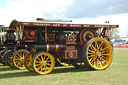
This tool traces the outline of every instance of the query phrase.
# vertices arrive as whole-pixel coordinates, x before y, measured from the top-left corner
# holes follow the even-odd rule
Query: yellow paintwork
[[[33,71],[34,71],[31,65],[32,59],[32,55],[34,55],[33,51],[32,53],[28,54],[25,59],[26,63],[27,64],[25,64],[28,70]]]
[[[61,65],[65,66],[69,66],[70,65],[65,62],[61,62],[61,59],[57,58],[57,60]]]
[[[13,56],[13,63],[16,68],[21,69],[25,69],[26,68],[24,64],[24,60],[26,56],[29,52],[26,50],[22,49],[17,51],[16,51]]]
[[[92,68],[97,69],[98,70],[107,68],[110,64],[111,63],[113,54],[111,45],[104,39],[100,38],[97,38],[95,39],[88,45],[87,50],[87,54],[86,54],[88,62]]]
[[[47,74],[51,72],[53,70],[55,62],[54,59],[54,57],[50,54],[46,52],[42,52],[37,55],[36,56],[34,59],[35,60],[31,63],[33,63],[33,67],[35,71],[39,74]]]
[[[14,51],[13,51],[9,52],[9,54],[7,56],[7,61],[10,67],[14,67],[13,63],[12,62],[12,58]]]

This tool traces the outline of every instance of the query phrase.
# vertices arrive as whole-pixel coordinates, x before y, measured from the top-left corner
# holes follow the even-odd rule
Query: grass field
[[[90,71],[89,69],[85,68],[74,68],[73,66],[65,67],[55,67],[51,74],[45,75],[37,75],[36,73],[30,72],[27,70],[20,70],[12,68],[11,68],[8,66],[2,66],[4,65],[0,64],[0,85],[89,85],[87,84],[96,85],[128,85],[128,48],[114,48],[114,55],[112,63],[106,70],[98,71]]]

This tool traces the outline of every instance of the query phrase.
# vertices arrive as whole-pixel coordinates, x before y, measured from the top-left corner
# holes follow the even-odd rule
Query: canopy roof
[[[42,21],[22,21],[12,20],[12,22],[10,24],[9,29],[15,29],[15,27],[20,25],[27,26],[41,26],[56,27],[71,27],[71,28],[75,27],[79,28],[83,27],[88,28],[117,28],[120,26],[118,25],[103,24],[81,24],[70,22],[56,22]]]

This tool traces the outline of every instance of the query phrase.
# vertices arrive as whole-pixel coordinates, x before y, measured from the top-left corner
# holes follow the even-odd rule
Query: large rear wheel
[[[32,66],[35,72],[39,74],[46,74],[50,73],[53,69],[55,65],[55,61],[54,58],[50,53],[46,52],[40,52],[38,53],[33,57],[32,62]]]
[[[94,70],[101,70],[105,69],[111,64],[112,60],[113,52],[112,53],[112,48],[108,41],[104,39],[100,38],[94,38],[92,39],[85,43],[85,44],[82,50],[82,55],[84,63],[90,68]]]
[[[21,50],[17,50],[13,55],[12,60],[14,66],[19,69],[25,69],[26,68],[24,64],[24,62],[25,56],[30,52],[24,49],[19,49]]]

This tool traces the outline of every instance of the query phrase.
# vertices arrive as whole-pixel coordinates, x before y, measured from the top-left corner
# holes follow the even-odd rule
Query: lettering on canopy
[[[102,25],[88,24],[69,24],[55,23],[42,23],[28,22],[19,22],[19,25],[30,26],[45,26],[58,27],[78,27],[82,28],[80,27],[94,28],[118,28],[118,25]]]

